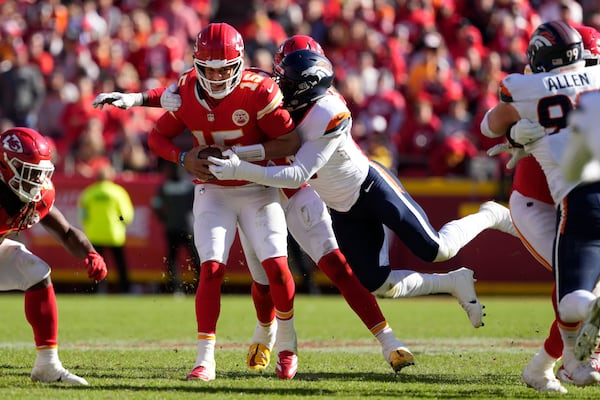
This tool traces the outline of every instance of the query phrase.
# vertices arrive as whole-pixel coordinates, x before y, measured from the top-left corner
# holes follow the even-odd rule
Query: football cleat
[[[212,367],[200,365],[193,368],[193,370],[186,376],[186,380],[200,380],[208,382],[214,380],[216,376],[215,368],[214,364]]]
[[[32,381],[37,382],[43,382],[48,383],[53,382],[57,382],[69,384],[88,385],[88,382],[83,378],[71,373],[59,364],[57,365],[52,364],[48,365],[34,367],[31,376]]]
[[[247,365],[249,369],[256,370],[260,371],[266,369],[270,362],[270,357],[271,353],[270,349],[266,346],[260,343],[254,343],[250,345],[247,356]]]
[[[538,368],[537,369],[531,361],[524,369],[521,376],[522,381],[528,386],[540,392],[547,392],[568,393],[567,389],[562,386],[560,381],[555,377],[552,368],[545,370]]]
[[[575,351],[575,357],[579,360],[585,360],[591,356],[600,343],[600,338],[599,334],[600,328],[600,298],[597,298],[591,303],[589,313],[582,326],[576,340]]]
[[[480,212],[485,211],[491,213],[495,221],[491,228],[501,231],[516,237],[519,237],[517,232],[512,222],[509,209],[502,205],[493,201],[487,201],[481,205],[479,210]]]
[[[403,368],[414,365],[414,357],[412,353],[405,347],[400,348],[396,349],[389,353],[386,358],[388,362],[396,373],[399,373]]]
[[[282,351],[278,353],[278,359],[276,367],[276,371],[277,375],[280,379],[290,380],[294,378],[297,372],[298,366],[298,359],[297,355],[290,351]]]
[[[467,314],[473,326],[476,328],[480,327],[484,325],[483,320],[484,315],[483,310],[484,306],[479,301],[475,291],[474,284],[476,281],[473,277],[474,273],[472,270],[463,267],[453,271],[448,272],[448,276],[452,277],[454,281],[454,288],[451,293],[458,301]]]
[[[595,369],[588,363],[584,363],[578,365],[573,371],[569,371],[565,368],[564,363],[557,371],[556,376],[560,382],[573,385],[580,386],[585,386],[597,384],[600,380],[600,373]]]

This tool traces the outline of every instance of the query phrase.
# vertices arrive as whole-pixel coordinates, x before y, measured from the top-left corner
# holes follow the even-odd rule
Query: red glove
[[[107,275],[107,269],[106,264],[102,256],[96,252],[90,252],[85,259],[85,263],[88,268],[88,277],[95,280],[95,281],[99,282],[105,279]]]

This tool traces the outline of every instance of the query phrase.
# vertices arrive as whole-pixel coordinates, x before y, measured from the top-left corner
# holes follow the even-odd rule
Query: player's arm
[[[509,103],[500,102],[486,113],[480,125],[481,131],[486,137],[496,138],[505,135],[511,126],[520,119],[520,117],[516,109]]]
[[[103,280],[107,274],[107,269],[103,258],[98,254],[89,240],[83,231],[77,228],[68,221],[60,210],[55,206],[50,209],[48,214],[39,222],[49,233],[53,237],[67,249],[69,253],[78,258],[83,259],[88,267],[88,276],[92,279],[99,281]]]
[[[141,92],[127,93],[119,92],[101,93],[96,97],[92,103],[93,107],[102,109],[105,104],[111,105],[123,109],[128,109],[135,106],[140,106],[162,108],[172,112],[177,111],[181,105],[181,98],[178,92],[178,87],[175,83],[167,87],[154,88]]]
[[[302,144],[295,156],[292,164],[284,166],[271,166],[265,167],[242,160],[233,152],[228,159],[217,159],[212,157],[208,158],[214,165],[209,166],[210,171],[219,179],[224,180],[234,179],[251,181],[268,186],[284,188],[297,188],[310,179],[319,169],[325,165],[344,139],[343,135],[334,135],[330,136],[322,136],[315,140],[308,141]]]

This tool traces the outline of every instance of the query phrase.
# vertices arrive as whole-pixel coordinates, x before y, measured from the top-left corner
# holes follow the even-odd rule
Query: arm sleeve
[[[145,93],[147,96],[145,103],[143,105],[150,107],[155,107],[159,108],[161,107],[160,100],[161,96],[166,89],[165,87],[159,87],[161,88],[156,88],[147,90]]]
[[[284,188],[297,188],[310,179],[322,166],[326,164],[337,147],[343,138],[340,134],[333,137],[323,136],[316,140],[305,142],[298,151],[292,164],[287,166],[276,166],[262,167],[258,165],[242,161],[236,174],[236,178],[251,181],[269,186]]]

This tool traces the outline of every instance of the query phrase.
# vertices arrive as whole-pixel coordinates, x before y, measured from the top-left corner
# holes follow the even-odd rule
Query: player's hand
[[[112,92],[110,93],[102,93],[97,96],[92,103],[93,107],[102,109],[103,105],[108,104],[123,109],[128,109],[134,106],[142,105],[143,98],[142,93],[130,93]]]
[[[106,264],[102,256],[96,252],[91,252],[86,256],[85,263],[88,268],[88,277],[98,282],[99,282],[105,279],[107,275],[107,269]]]
[[[181,97],[178,93],[178,88],[177,84],[171,84],[163,93],[160,98],[160,103],[162,108],[170,112],[176,112],[180,107],[182,102]]]
[[[512,140],[517,143],[524,146],[532,143],[540,139],[546,135],[545,129],[539,123],[531,121],[527,119],[522,119],[512,126],[509,133]]]
[[[228,157],[222,159],[214,157],[208,157],[208,161],[212,163],[209,167],[210,172],[217,178],[220,180],[232,180],[237,179],[236,174],[237,169],[240,167],[241,162],[237,154],[231,150],[226,150],[223,154],[224,157]]]
[[[507,153],[511,155],[511,157],[507,163],[506,166],[507,169],[513,169],[516,165],[519,160],[524,157],[528,155],[522,148],[516,148],[508,143],[502,143],[494,146],[487,150],[487,154],[490,156],[495,156],[499,155],[503,153]]]

